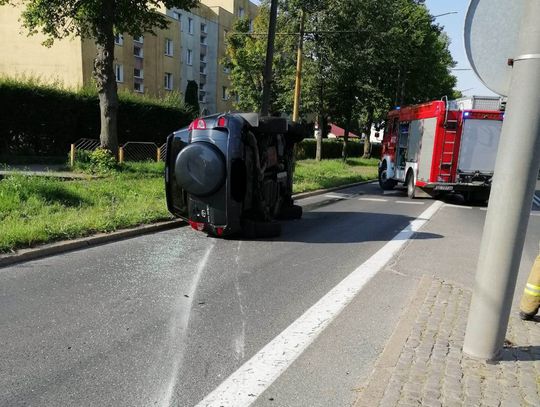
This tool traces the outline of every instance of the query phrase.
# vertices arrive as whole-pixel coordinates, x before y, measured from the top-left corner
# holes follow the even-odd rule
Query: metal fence
[[[127,161],[164,161],[166,156],[167,147],[166,143],[160,146],[152,142],[131,142],[129,141],[119,147],[118,158],[120,163]],[[71,144],[70,157],[70,163],[73,167],[76,160],[77,151],[86,151],[90,152],[95,150],[100,147],[100,141],[95,139],[90,139],[82,138]]]

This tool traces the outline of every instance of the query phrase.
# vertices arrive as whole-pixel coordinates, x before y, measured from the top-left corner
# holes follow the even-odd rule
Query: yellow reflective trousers
[[[520,312],[526,316],[533,317],[538,312],[540,305],[540,254],[536,259],[534,263],[531,271],[529,275],[527,283],[524,290],[520,305]]]

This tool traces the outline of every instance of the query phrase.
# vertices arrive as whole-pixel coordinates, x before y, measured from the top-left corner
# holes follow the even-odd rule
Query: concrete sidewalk
[[[408,309],[402,317],[393,335],[376,365],[367,386],[361,390],[356,406],[424,406],[428,407],[445,406],[540,406],[540,325],[535,322],[523,322],[514,312],[511,316],[502,360],[491,364],[471,359],[462,354],[462,349],[471,295],[471,290],[450,282],[423,276],[417,292]]]

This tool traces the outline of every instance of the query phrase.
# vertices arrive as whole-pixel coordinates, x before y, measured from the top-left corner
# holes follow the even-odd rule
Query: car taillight
[[[197,118],[189,125],[188,130],[204,130],[207,128],[206,123],[202,118]]]
[[[219,117],[217,121],[217,127],[226,127],[227,121],[225,117]]]
[[[198,231],[203,231],[205,226],[205,224],[201,222],[199,222],[191,221],[190,219],[189,223],[192,228]]]
[[[218,227],[217,229],[216,227],[216,232],[217,236],[222,236],[223,234],[224,229],[222,227]]]

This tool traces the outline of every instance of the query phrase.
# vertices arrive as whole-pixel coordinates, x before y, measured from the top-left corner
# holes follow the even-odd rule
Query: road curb
[[[0,268],[10,265],[18,263],[37,259],[70,251],[82,249],[97,245],[114,242],[143,235],[166,230],[185,225],[186,223],[180,220],[173,220],[133,228],[120,230],[115,232],[107,233],[102,233],[87,237],[46,244],[42,246],[34,248],[22,249],[13,254],[4,255],[0,255]],[[373,180],[360,182],[293,195],[293,200],[301,199],[355,186],[366,184],[375,181]]]
[[[295,200],[302,199],[323,194],[339,190],[357,186],[368,184],[377,181],[377,179],[372,179],[370,180],[342,185],[340,186],[323,189],[301,193],[296,194],[291,197]]]
[[[87,237],[57,242],[44,245],[36,248],[22,249],[13,254],[4,255],[0,255],[0,268],[17,263],[33,260],[70,251],[77,250],[106,243],[110,243],[147,234],[168,230],[185,225],[186,223],[180,220],[173,220],[116,231],[109,233],[102,233]]]
[[[419,312],[426,298],[433,281],[434,277],[425,275],[421,279],[415,292],[405,312],[401,317],[385,347],[378,359],[366,385],[354,405],[354,407],[370,407],[378,405],[384,394],[386,388],[399,359],[402,350],[413,327]]]

